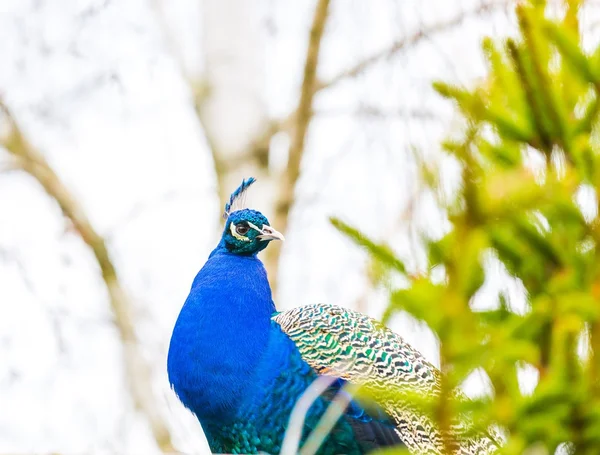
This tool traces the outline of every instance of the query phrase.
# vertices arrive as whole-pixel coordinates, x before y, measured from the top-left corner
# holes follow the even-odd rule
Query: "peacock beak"
[[[260,240],[264,241],[271,240],[279,240],[284,241],[285,237],[279,232],[270,226],[263,226],[262,230],[260,230],[261,234],[256,237],[260,239]]]

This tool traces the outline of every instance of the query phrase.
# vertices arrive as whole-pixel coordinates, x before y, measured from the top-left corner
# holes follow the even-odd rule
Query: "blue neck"
[[[209,254],[209,259],[216,255],[225,255],[243,257],[252,257],[256,258],[258,251],[244,254],[234,254],[229,251],[226,246],[224,238],[222,237],[219,243],[215,249]]]
[[[234,419],[248,383],[247,379],[254,370],[267,346],[272,315],[275,309],[264,265],[255,255],[242,256],[229,253],[221,242],[211,254],[207,262],[197,275],[174,328],[169,351],[168,368],[170,382],[184,404],[202,420],[224,421]]]

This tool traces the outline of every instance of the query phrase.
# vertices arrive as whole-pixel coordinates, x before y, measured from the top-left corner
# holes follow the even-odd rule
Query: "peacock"
[[[362,314],[335,305],[313,304],[277,313],[264,266],[257,256],[273,240],[284,241],[284,236],[271,226],[264,214],[244,206],[245,193],[256,180],[249,177],[234,191],[225,206],[225,225],[220,241],[194,279],[191,290],[174,326],[168,354],[167,367],[170,384],[180,400],[199,419],[212,451],[218,453],[280,453],[292,409],[308,387],[321,375],[333,378],[327,390],[313,402],[305,416],[301,445],[315,428],[336,395],[345,393],[345,384],[358,384],[373,391],[394,390],[402,392],[439,393],[440,372],[399,336],[380,323]],[[405,400],[389,398],[378,403],[364,403],[353,400],[319,447],[319,454],[363,454],[383,447],[404,446],[413,454],[443,454],[444,446],[439,430],[429,417]],[[487,433],[475,436],[461,431],[457,424],[453,441],[456,454],[490,454],[497,450],[497,439]]]

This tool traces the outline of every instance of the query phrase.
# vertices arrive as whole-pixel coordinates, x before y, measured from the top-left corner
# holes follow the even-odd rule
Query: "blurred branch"
[[[296,110],[285,118],[281,120],[273,120],[269,122],[263,132],[254,139],[245,153],[240,156],[231,159],[221,158],[218,159],[218,164],[224,172],[232,172],[252,162],[259,167],[266,167],[268,164],[268,157],[270,142],[274,135],[280,132],[285,132],[292,133],[296,122]],[[350,108],[338,108],[311,110],[311,117],[332,116],[342,116],[346,115],[358,117],[366,117],[383,119],[398,118],[406,119],[433,120],[439,119],[439,115],[435,112],[430,110],[417,108],[411,109],[386,110],[375,106],[362,105],[354,109]]]
[[[228,159],[220,158],[220,164],[225,172],[231,172],[249,163],[254,163],[260,168],[266,168],[268,165],[268,158],[270,142],[274,135],[283,131],[291,132],[296,122],[296,112],[293,112],[285,118],[280,120],[272,120],[266,123],[265,127],[251,142],[247,150],[241,156]]]
[[[280,455],[292,455],[297,454],[301,440],[306,416],[310,408],[313,404],[321,395],[337,379],[332,376],[318,376],[311,384],[297,401],[290,415],[290,418],[281,448]]]
[[[405,119],[434,120],[441,118],[439,114],[432,110],[420,108],[396,109],[383,109],[376,106],[361,105],[356,108],[336,108],[313,110],[313,116],[349,116],[388,119],[398,118]]]
[[[475,17],[485,13],[489,12],[499,6],[506,5],[506,0],[483,2],[476,8],[471,11],[464,11],[456,17],[446,21],[423,27],[413,34],[409,36],[401,38],[395,42],[388,48],[375,53],[327,80],[316,82],[315,91],[325,90],[334,86],[340,82],[356,77],[363,73],[371,67],[380,62],[389,59],[399,52],[407,48],[414,46],[438,33],[443,32],[460,25],[468,18]]]
[[[345,387],[339,391],[330,405],[329,405],[319,421],[316,427],[307,438],[305,443],[299,452],[299,455],[315,455],[336,424],[344,413],[352,400],[359,386],[351,385],[349,387]]]
[[[144,361],[135,332],[131,304],[117,276],[116,270],[111,259],[104,240],[92,226],[83,209],[45,159],[42,154],[26,140],[7,107],[0,100],[0,111],[4,111],[9,127],[8,133],[1,138],[1,144],[16,158],[22,169],[36,179],[50,197],[57,202],[63,214],[71,223],[82,239],[91,249],[101,270],[102,276],[108,292],[111,306],[123,347],[124,370],[126,375],[127,385],[135,407],[147,418],[157,445],[164,452],[173,452],[170,433],[156,404],[151,382],[151,370],[148,364]]]
[[[394,42],[389,48],[372,55],[324,82],[319,81],[316,77],[316,71],[321,40],[327,16],[328,1],[319,1],[316,8],[311,29],[300,99],[298,107],[281,121],[273,121],[253,143],[253,147],[245,157],[249,160],[255,159],[261,154],[266,155],[262,158],[265,163],[270,141],[273,135],[281,131],[288,131],[292,137],[287,170],[282,174],[278,190],[273,225],[282,231],[286,231],[289,211],[294,201],[294,188],[300,172],[300,165],[304,149],[306,135],[310,121],[315,113],[312,108],[313,98],[317,92],[330,88],[340,82],[358,76],[378,62],[388,59],[404,49],[414,46],[425,40],[430,39],[432,35],[446,31],[460,25],[468,18],[479,16],[507,4],[507,0],[484,1],[471,11],[465,11],[450,20],[423,27],[414,34]],[[367,107],[360,107],[356,114],[383,118],[388,115],[426,119],[435,118],[433,114],[425,111],[419,112],[385,112]],[[275,290],[281,245],[273,244],[266,252],[265,261],[272,287]],[[240,166],[242,160],[237,160],[233,166]]]
[[[10,161],[0,163],[0,173],[10,173],[16,171],[22,171],[23,169],[23,165],[21,162],[21,160],[16,157],[13,157],[15,158],[8,160]]]
[[[309,39],[304,69],[304,73],[299,102],[298,106],[293,116],[294,120],[293,132],[286,171],[282,174],[277,193],[278,197],[275,204],[274,226],[281,231],[286,232],[289,211],[294,199],[294,189],[300,173],[300,166],[305,146],[305,140],[312,114],[312,106],[317,84],[317,68],[321,43],[328,15],[329,0],[319,0],[314,13]],[[280,245],[272,245],[267,252],[266,262],[268,270],[272,271],[270,278],[272,287],[276,284],[276,273],[280,249]]]
[[[48,323],[55,337],[57,350],[62,355],[66,354],[67,349],[60,322],[61,311],[46,304],[44,296],[37,292],[34,279],[30,276],[22,258],[18,251],[8,250],[0,246],[0,261],[9,265],[13,265],[18,272],[24,286],[31,295],[35,296],[34,301],[40,308],[47,318],[49,322]],[[18,170],[23,171],[23,169]]]
[[[368,57],[326,81],[316,80],[313,84],[315,93],[332,87],[338,83],[348,79],[356,77],[366,71],[373,65],[383,60],[387,60],[399,52],[416,45],[428,39],[433,35],[446,31],[462,24],[466,19],[479,16],[492,11],[496,8],[507,5],[507,0],[496,0],[483,2],[471,11],[464,11],[454,18],[422,28],[412,35],[399,39],[388,48],[378,52]],[[281,131],[291,131],[297,123],[296,116],[299,108],[280,120],[272,120],[264,131],[253,141],[251,149],[247,155],[249,158],[256,157],[259,150],[268,150],[269,142],[273,135]],[[408,112],[391,112],[387,113],[381,112],[382,115],[399,116],[414,116]],[[420,113],[415,110],[414,117],[430,118],[429,113],[424,111]],[[356,113],[368,115],[370,108],[366,106]],[[372,114],[377,115],[375,107]],[[319,115],[323,112],[314,112]],[[238,161],[233,165],[239,165]],[[303,88],[307,85],[303,83]]]
[[[431,26],[422,28],[411,36],[404,37],[395,42],[388,48],[372,55],[359,62],[326,81],[318,81],[312,82],[314,91],[313,95],[322,90],[326,90],[347,79],[354,78],[366,71],[373,65],[383,60],[389,59],[399,52],[430,38],[434,34],[443,32],[460,25],[468,18],[477,16],[491,11],[495,8],[508,4],[506,0],[497,0],[483,3],[471,11],[463,12],[456,17],[445,22],[439,22]],[[236,159],[229,163],[222,163],[226,166],[239,167],[245,162],[255,160],[262,162],[267,159],[263,155],[268,154],[269,142],[276,133],[283,131],[293,132],[293,128],[298,124],[297,115],[301,106],[299,105],[297,109],[280,120],[273,120],[266,126],[265,130],[254,139],[249,150],[244,156],[245,160]],[[391,116],[411,117],[428,119],[432,117],[429,112],[386,112],[365,106],[357,110],[356,115]],[[328,111],[312,113],[320,115],[328,115]],[[307,88],[307,84],[303,82],[303,89]]]
[[[18,271],[22,279],[23,283],[25,287],[30,293],[35,294],[35,287],[34,282],[29,275],[21,257],[16,251],[10,251],[0,246],[0,261],[8,263],[14,265]]]
[[[110,242],[115,232],[119,230],[142,217],[153,210],[158,210],[185,197],[193,198],[193,195],[183,194],[185,193],[173,190],[169,190],[161,194],[156,195],[149,199],[139,201],[130,207],[130,208],[125,214],[112,224],[112,226],[107,230],[105,230],[104,237]]]

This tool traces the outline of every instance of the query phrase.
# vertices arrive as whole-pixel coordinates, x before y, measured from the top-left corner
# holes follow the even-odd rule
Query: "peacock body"
[[[367,316],[332,305],[311,305],[279,313],[275,309],[265,269],[257,255],[270,241],[284,238],[259,211],[235,208],[254,179],[248,179],[235,191],[226,207],[226,223],[221,240],[195,278],[191,290],[174,327],[168,355],[168,371],[170,383],[183,404],[197,416],[203,428],[212,451],[219,453],[279,453],[293,406],[319,374],[338,378],[326,393],[315,401],[306,415],[302,436],[302,443],[317,425],[334,396],[346,382],[360,384],[377,391],[393,389],[429,393],[439,393],[439,372],[396,334]],[[391,399],[366,408],[353,401],[319,448],[319,454],[362,454],[377,448],[404,444],[414,454],[443,453],[441,437],[434,423],[409,403]],[[486,435],[461,438],[458,430],[456,454],[492,454],[498,448],[493,438]]]

